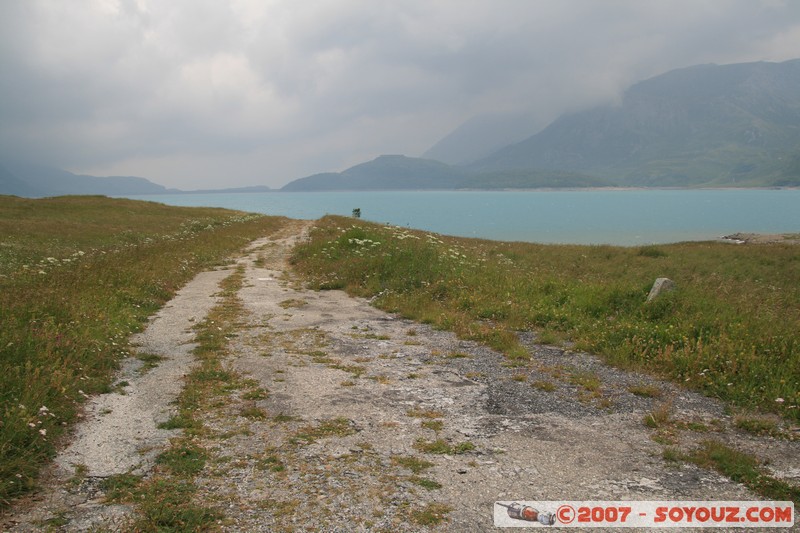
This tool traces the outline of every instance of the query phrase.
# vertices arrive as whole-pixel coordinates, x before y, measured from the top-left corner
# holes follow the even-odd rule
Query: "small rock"
[[[649,293],[647,298],[647,302],[650,302],[660,296],[661,294],[675,290],[677,287],[675,283],[671,280],[667,278],[657,278],[654,283]]]

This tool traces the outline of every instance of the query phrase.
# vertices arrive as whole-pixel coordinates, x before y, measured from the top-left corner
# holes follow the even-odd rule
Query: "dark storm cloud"
[[[790,59],[800,50],[800,2],[737,0],[612,1],[558,0],[405,0],[271,0],[75,0],[5,0],[0,7],[0,153],[22,155],[79,171],[144,175],[169,186],[200,187],[262,183],[276,185],[312,172],[337,169],[386,153],[419,154],[459,124],[478,114],[505,112],[529,113],[538,122],[550,121],[562,112],[616,99],[629,84],[670,69],[700,63]]]

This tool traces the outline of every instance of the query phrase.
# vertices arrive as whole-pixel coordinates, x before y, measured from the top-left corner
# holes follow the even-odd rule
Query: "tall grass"
[[[317,288],[343,288],[359,296],[374,297],[378,306],[488,344],[507,353],[511,363],[523,364],[528,355],[517,342],[517,330],[537,330],[542,338],[572,340],[578,348],[600,354],[612,364],[649,371],[737,405],[779,412],[790,419],[800,420],[800,247],[791,245],[741,246],[710,242],[629,248],[606,246],[580,246],[507,243],[445,237],[336,217],[326,217],[319,222],[310,241],[297,249],[293,261]],[[664,276],[676,281],[679,289],[648,304],[644,301],[655,278]]]
[[[251,240],[279,228],[283,220],[219,209],[179,208],[150,203],[97,197],[66,197],[38,200],[0,197],[0,383],[0,506],[33,486],[40,466],[55,452],[55,444],[77,414],[81,404],[89,394],[110,391],[110,380],[121,358],[128,354],[127,338],[183,285],[200,270],[221,263]]]

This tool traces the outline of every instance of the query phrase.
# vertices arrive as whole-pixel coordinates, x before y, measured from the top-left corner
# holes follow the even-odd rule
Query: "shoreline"
[[[770,234],[754,233],[738,232],[730,235],[723,236],[720,240],[733,244],[800,244],[800,233],[788,234]]]

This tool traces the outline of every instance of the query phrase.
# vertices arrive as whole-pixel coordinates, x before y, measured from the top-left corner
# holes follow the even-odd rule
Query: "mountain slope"
[[[781,63],[749,63],[720,66],[704,65],[676,70],[634,85],[625,94],[620,106],[596,108],[560,118],[539,133],[517,144],[503,149],[469,167],[481,171],[524,169],[556,170],[582,173],[610,179],[622,185],[679,186],[704,185],[742,185],[800,184],[800,176],[796,175],[797,158],[800,153],[800,59]]]

